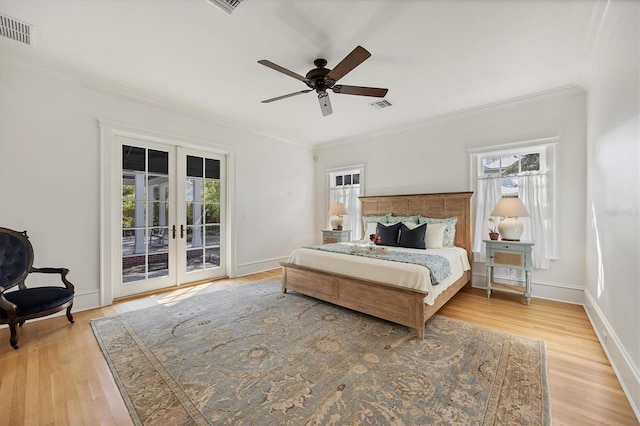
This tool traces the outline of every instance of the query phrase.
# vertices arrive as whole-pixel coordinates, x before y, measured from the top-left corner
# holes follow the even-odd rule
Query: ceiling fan
[[[309,92],[316,91],[318,95],[320,106],[323,116],[332,115],[332,109],[327,90],[331,90],[335,93],[342,94],[378,97],[384,97],[387,93],[389,89],[357,86],[341,85],[335,84],[343,77],[371,56],[369,52],[361,46],[358,46],[332,69],[325,68],[327,62],[325,59],[319,58],[314,61],[315,68],[311,70],[304,76],[298,74],[267,60],[259,60],[258,63],[292,77],[305,83],[310,89],[300,91],[265,100],[261,103],[268,103]]]

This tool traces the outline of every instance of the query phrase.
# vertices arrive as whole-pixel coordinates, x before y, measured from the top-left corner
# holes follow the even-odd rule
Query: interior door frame
[[[98,120],[100,132],[100,255],[99,299],[101,307],[112,304],[114,297],[113,286],[114,280],[121,278],[121,258],[118,248],[121,242],[121,164],[117,164],[121,156],[119,143],[114,140],[119,136],[162,144],[172,147],[178,146],[226,156],[226,180],[227,196],[225,201],[226,223],[226,234],[224,242],[227,248],[226,265],[227,276],[232,278],[236,276],[235,219],[235,161],[236,155],[233,149],[213,141],[202,141],[139,128],[103,120]]]

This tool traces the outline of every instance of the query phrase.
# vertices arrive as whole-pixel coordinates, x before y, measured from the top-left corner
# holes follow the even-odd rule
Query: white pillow
[[[444,223],[428,223],[427,226],[425,241],[426,248],[429,249],[443,248],[443,243],[445,230],[448,224]],[[419,226],[418,224],[414,226]]]
[[[378,222],[383,223],[387,223],[389,222],[388,218],[391,214],[385,214],[387,215],[377,216],[364,216],[362,217],[363,225],[364,230],[366,231],[369,229],[368,226],[371,222],[372,223],[376,224]],[[375,228],[374,230],[373,234],[374,232],[375,234]],[[369,234],[368,231],[367,234]]]
[[[456,225],[459,217],[439,218],[432,218],[424,217],[420,216],[418,221],[420,224],[425,223],[429,224],[438,223],[446,223],[445,233],[443,241],[443,247],[455,247],[455,239]]]
[[[407,221],[403,222],[405,226],[406,226],[411,230],[416,228],[421,225],[415,222],[408,222]],[[427,227],[428,229],[428,224]]]
[[[380,223],[380,222],[369,222],[366,227],[364,239],[368,240],[370,235],[372,234],[376,234],[377,226],[378,223]],[[382,225],[386,226],[390,226],[395,224],[387,223],[381,223]],[[418,226],[417,224],[414,226]]]

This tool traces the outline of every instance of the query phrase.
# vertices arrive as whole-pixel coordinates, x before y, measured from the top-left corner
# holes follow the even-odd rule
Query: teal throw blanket
[[[440,284],[443,280],[451,274],[451,268],[449,262],[445,257],[431,254],[396,251],[389,250],[385,253],[374,253],[363,251],[356,251],[352,250],[353,245],[340,243],[329,244],[305,247],[311,249],[335,253],[344,254],[397,262],[414,264],[426,267],[430,272],[432,285]]]

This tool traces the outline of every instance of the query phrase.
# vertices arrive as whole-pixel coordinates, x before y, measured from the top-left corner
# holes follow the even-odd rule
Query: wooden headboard
[[[470,200],[473,192],[455,192],[453,193],[415,194],[401,195],[367,196],[360,196],[362,216],[371,216],[384,215],[390,213],[396,216],[418,215],[436,218],[459,217],[456,226],[455,245],[466,249],[471,263],[472,246],[471,233],[471,217]]]

